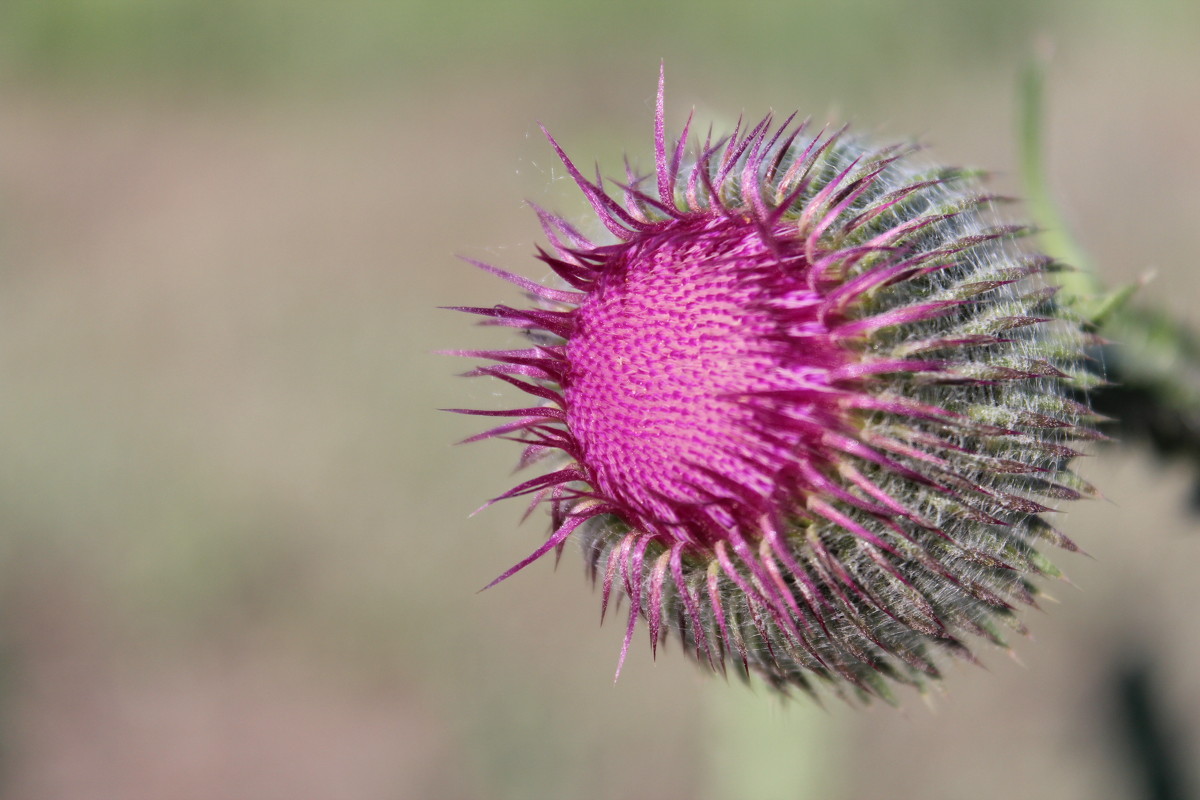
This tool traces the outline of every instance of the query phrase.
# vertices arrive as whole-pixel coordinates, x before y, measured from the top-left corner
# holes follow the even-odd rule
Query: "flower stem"
[[[1110,383],[1093,402],[1098,412],[1114,418],[1113,432],[1126,439],[1144,440],[1160,455],[1181,457],[1189,461],[1197,477],[1195,499],[1200,508],[1200,339],[1193,330],[1162,312],[1134,306],[1130,302],[1141,284],[1137,283],[1107,290],[1095,274],[1091,259],[1070,233],[1049,188],[1045,166],[1043,132],[1046,59],[1040,57],[1030,62],[1021,76],[1019,136],[1021,173],[1033,220],[1039,227],[1039,245],[1047,255],[1074,268],[1056,273],[1060,300],[1105,340],[1098,353]]]

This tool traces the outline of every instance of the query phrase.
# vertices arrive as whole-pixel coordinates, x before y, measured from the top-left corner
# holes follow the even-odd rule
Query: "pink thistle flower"
[[[852,686],[859,696],[890,696],[889,681],[919,686],[939,673],[939,652],[972,659],[964,639],[974,635],[1005,647],[1004,628],[1023,631],[1014,609],[1036,603],[1032,576],[1059,574],[1035,548],[1043,543],[1077,549],[1042,517],[1048,502],[1095,494],[1069,467],[1076,441],[1096,438],[1091,410],[1073,397],[1098,382],[1082,363],[1088,336],[1056,306],[1043,276],[1054,264],[1018,246],[1025,228],[994,222],[995,198],[983,193],[971,172],[915,164],[913,146],[874,147],[841,131],[812,133],[806,123],[762,121],[723,140],[688,149],[688,124],[674,143],[665,134],[660,74],[653,176],[628,174],[615,193],[583,175],[547,132],[550,143],[611,237],[595,243],[560,216],[536,209],[552,250],[538,255],[562,280],[562,288],[549,288],[485,264],[476,265],[527,290],[535,306],[460,309],[527,333],[528,348],[454,353],[497,362],[471,372],[509,382],[536,400],[524,408],[455,411],[510,419],[465,441],[504,437],[524,444],[523,466],[549,459],[555,467],[494,499],[528,496],[551,509],[552,531],[546,542],[495,580],[493,586],[573,538],[581,544],[589,573],[602,586],[602,618],[615,593],[630,605],[621,663],[640,617],[646,620],[652,648],[672,632],[701,664],[721,672],[758,673],[777,689]]]

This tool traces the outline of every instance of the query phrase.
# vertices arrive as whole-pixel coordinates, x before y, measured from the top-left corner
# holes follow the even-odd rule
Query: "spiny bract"
[[[851,686],[859,696],[890,696],[889,680],[917,685],[938,674],[938,652],[972,658],[962,638],[975,635],[1004,646],[1004,628],[1022,630],[1013,609],[1036,601],[1031,576],[1059,574],[1036,548],[1043,543],[1077,549],[1041,516],[1049,503],[1095,493],[1068,469],[1076,441],[1095,438],[1092,412],[1076,398],[1097,381],[1081,359],[1089,338],[1057,305],[1043,276],[1056,265],[1017,246],[1026,229],[994,221],[995,203],[968,171],[915,165],[912,146],[875,147],[842,131],[810,133],[807,124],[766,120],[722,140],[688,148],[689,123],[669,147],[665,131],[660,77],[653,176],[628,175],[613,194],[582,175],[549,134],[550,143],[612,237],[595,243],[561,217],[536,208],[553,252],[538,253],[564,284],[552,289],[479,263],[529,292],[535,307],[461,308],[528,334],[524,349],[454,352],[498,362],[471,372],[504,380],[537,399],[526,408],[458,412],[513,418],[466,441],[508,437],[525,445],[522,466],[550,458],[557,466],[495,499],[529,495],[552,510],[549,540],[495,582],[576,538],[607,606],[615,591],[629,600],[623,661],[639,616],[647,620],[652,648],[672,631],[700,663],[720,671],[757,672],[778,689]]]

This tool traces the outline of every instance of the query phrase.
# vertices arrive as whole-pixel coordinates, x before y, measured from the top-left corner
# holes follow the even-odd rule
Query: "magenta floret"
[[[561,217],[536,208],[552,250],[538,253],[564,284],[556,289],[477,263],[529,292],[535,306],[462,309],[531,336],[529,348],[458,353],[496,362],[473,372],[510,383],[536,399],[528,408],[462,412],[511,419],[466,441],[505,437],[525,444],[522,467],[549,458],[556,466],[495,499],[526,496],[552,509],[553,531],[545,543],[495,581],[578,538],[606,609],[614,592],[630,599],[623,661],[638,618],[645,618],[654,647],[671,630],[699,660],[715,669],[758,673],[779,688],[811,688],[812,677],[886,697],[888,679],[917,685],[938,674],[937,651],[971,658],[962,638],[972,634],[1003,645],[1002,627],[1023,630],[1012,609],[1035,601],[1033,575],[1058,573],[1035,548],[1040,542],[1075,548],[1043,518],[1048,502],[1090,495],[1093,489],[1069,470],[1074,441],[1095,438],[1090,409],[1076,397],[1094,383],[1080,355],[1090,340],[1056,305],[1042,277],[1053,264],[1017,244],[1024,228],[995,222],[992,201],[963,170],[913,167],[915,147],[874,148],[840,131],[809,134],[806,125],[761,123],[688,152],[688,126],[673,144],[666,139],[660,77],[653,176],[627,175],[616,196],[583,176],[551,137],[551,143],[612,239],[594,243]]]

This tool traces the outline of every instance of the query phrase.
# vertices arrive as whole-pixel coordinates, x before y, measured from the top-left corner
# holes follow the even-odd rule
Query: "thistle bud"
[[[494,584],[575,539],[605,608],[622,595],[629,604],[622,662],[641,617],[653,648],[670,635],[709,669],[759,675],[780,690],[828,685],[840,693],[889,696],[891,682],[920,686],[939,675],[940,653],[972,659],[967,645],[976,637],[1004,646],[1006,631],[1023,631],[1014,611],[1036,601],[1035,576],[1059,574],[1038,548],[1076,546],[1042,517],[1056,503],[1095,493],[1068,468],[1079,441],[1095,438],[1091,410],[1078,399],[1096,380],[1082,361],[1088,337],[1055,303],[1050,260],[1020,247],[1027,229],[996,220],[996,199],[966,170],[925,166],[910,145],[879,147],[848,133],[766,118],[719,141],[688,145],[691,119],[674,142],[665,133],[660,77],[653,172],[608,184],[585,177],[548,133],[549,142],[609,234],[595,242],[565,219],[537,208],[550,247],[537,255],[562,281],[551,288],[478,263],[529,292],[531,307],[461,308],[529,336],[526,348],[456,353],[495,362],[471,372],[510,383],[534,399],[523,408],[457,411],[508,419],[466,441],[505,437],[525,445],[521,463],[552,465],[495,500],[524,496],[549,508],[553,524],[547,541],[495,580]]]

